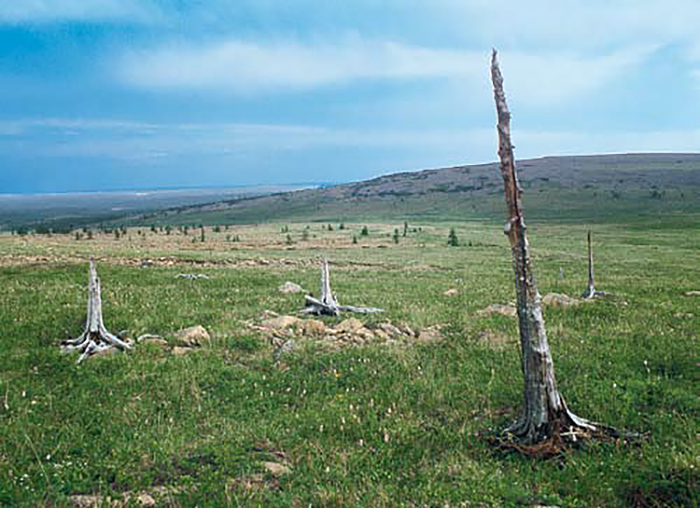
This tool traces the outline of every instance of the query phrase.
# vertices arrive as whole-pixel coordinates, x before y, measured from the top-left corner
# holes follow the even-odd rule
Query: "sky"
[[[696,0],[500,0],[88,0],[9,0],[0,2],[0,193],[56,192],[356,181],[387,173],[496,161],[495,115],[489,75],[490,51],[497,47],[511,111],[516,157],[633,152],[699,152],[700,140],[700,3]]]

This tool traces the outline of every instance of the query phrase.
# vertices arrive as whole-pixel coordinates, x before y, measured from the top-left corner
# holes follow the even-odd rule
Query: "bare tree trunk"
[[[505,196],[509,217],[504,231],[508,236],[512,251],[521,345],[525,404],[521,417],[506,431],[522,444],[529,445],[560,440],[562,436],[571,436],[575,441],[577,432],[597,429],[594,425],[578,417],[569,411],[562,395],[558,390],[541,307],[540,298],[532,271],[521,199],[522,191],[518,181],[510,135],[510,116],[503,87],[503,80],[497,60],[497,52],[493,50],[491,71],[498,122],[500,167],[505,187]]]
[[[68,352],[76,350],[81,353],[77,363],[81,362],[87,357],[110,348],[115,347],[122,349],[132,349],[130,345],[109,332],[104,325],[101,304],[101,290],[100,283],[93,260],[91,258],[89,268],[89,292],[87,308],[87,318],[85,331],[78,337],[74,339],[70,339],[62,343],[62,348]]]
[[[325,315],[338,316],[342,312],[370,313],[383,312],[383,309],[373,308],[358,307],[346,305],[340,305],[335,298],[330,286],[330,278],[328,260],[323,259],[321,269],[321,295],[319,300],[309,295],[305,295],[306,308],[300,312],[305,313],[310,313],[318,315]]]

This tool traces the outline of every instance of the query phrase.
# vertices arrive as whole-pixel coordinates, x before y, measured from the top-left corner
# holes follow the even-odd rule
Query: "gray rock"
[[[294,293],[307,292],[301,286],[297,284],[290,281],[287,281],[282,285],[278,288],[280,292],[287,293]]]
[[[191,347],[203,346],[203,345],[211,343],[211,336],[202,325],[195,326],[180,330],[174,336],[174,344],[178,346]]]

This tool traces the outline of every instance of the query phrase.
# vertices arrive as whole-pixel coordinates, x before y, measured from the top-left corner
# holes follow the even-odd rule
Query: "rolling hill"
[[[131,217],[126,222],[132,225],[168,224],[236,224],[272,221],[362,221],[382,219],[397,220],[502,220],[504,210],[502,200],[502,181],[497,163],[490,163],[392,174],[365,181],[344,184],[323,188],[281,193],[260,197],[234,199],[208,205],[180,207]],[[582,222],[615,222],[619,220],[683,221],[700,217],[700,154],[626,154],[608,155],[549,157],[519,161],[518,165],[528,219]]]

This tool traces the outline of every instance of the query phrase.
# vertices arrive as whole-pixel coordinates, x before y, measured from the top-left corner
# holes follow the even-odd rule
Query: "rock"
[[[476,314],[480,316],[484,316],[492,314],[499,314],[510,317],[517,317],[517,311],[516,307],[512,305],[492,304],[485,308],[478,311]]]
[[[263,466],[265,470],[275,476],[279,476],[286,475],[291,473],[291,468],[287,465],[275,462],[265,461],[267,462],[263,462]]]
[[[168,341],[162,337],[157,335],[147,334],[139,336],[135,341],[140,344],[151,344],[156,345],[162,347],[168,347],[169,345]]]
[[[411,336],[416,337],[419,335],[414,330],[407,325],[401,325],[399,328],[402,333],[410,337]]]
[[[372,340],[375,339],[375,335],[372,331],[368,329],[363,327],[356,331],[355,333],[357,337],[360,337],[366,341]]]
[[[377,329],[373,331],[376,337],[384,341],[391,339],[391,335],[383,330],[381,329]]]
[[[141,493],[136,496],[136,500],[137,504],[143,507],[150,508],[154,507],[157,505],[156,501],[150,494],[146,493]]]
[[[205,328],[200,325],[191,327],[178,331],[174,336],[174,343],[178,346],[190,347],[201,346],[205,344],[210,344],[211,340],[210,335]]]
[[[398,328],[390,323],[382,323],[378,325],[378,329],[384,332],[389,335],[394,336],[399,336],[403,334],[403,332]],[[412,333],[409,334],[412,335]]]
[[[570,297],[564,294],[552,293],[548,293],[542,300],[542,304],[557,307],[566,307],[579,305],[581,301],[575,298]]]
[[[326,333],[326,326],[322,321],[313,319],[304,320],[300,323],[300,327],[304,335],[321,336]]]
[[[457,289],[449,289],[442,294],[449,297],[454,296],[455,296],[459,293]]]
[[[421,342],[433,342],[442,339],[442,336],[437,328],[428,328],[421,330],[418,339]]]
[[[176,346],[172,348],[172,353],[177,356],[180,357],[184,356],[189,353],[193,351],[194,349],[190,347],[186,347]]]
[[[290,355],[299,347],[294,339],[290,339],[285,342],[274,352],[273,356],[276,361],[278,361],[284,357]]]
[[[268,319],[262,322],[262,326],[269,329],[278,330],[283,330],[289,328],[298,324],[302,320],[296,317],[286,315],[284,316],[280,316],[276,318]]]
[[[283,284],[284,285],[279,286],[278,290],[281,292],[286,293],[295,293],[306,292],[301,286],[292,282],[288,281]]]
[[[363,323],[358,319],[353,317],[343,321],[335,326],[335,330],[341,332],[355,332],[359,330],[364,327]]]
[[[685,295],[688,296],[700,296],[700,291],[694,290],[693,291],[689,291],[685,292]]]
[[[106,504],[101,496],[87,495],[73,495],[69,496],[69,500],[70,506],[77,508],[97,508],[102,506]]]

